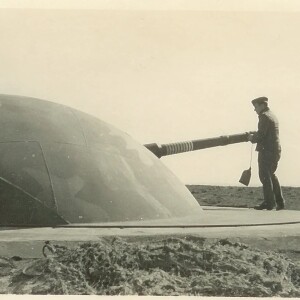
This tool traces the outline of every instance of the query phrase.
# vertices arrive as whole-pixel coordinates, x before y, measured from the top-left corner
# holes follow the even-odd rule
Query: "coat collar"
[[[266,112],[270,110],[269,107],[267,107],[263,109],[259,114],[260,115],[261,115]]]

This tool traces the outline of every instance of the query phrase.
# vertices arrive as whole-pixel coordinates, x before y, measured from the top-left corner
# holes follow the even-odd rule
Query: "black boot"
[[[277,200],[276,203],[277,205],[276,210],[278,211],[279,210],[283,210],[285,207],[285,203],[284,199],[279,199],[281,200]]]
[[[259,210],[265,210],[263,209],[269,210],[273,210],[273,209],[275,205],[272,205],[266,202],[263,202],[259,205],[254,207],[254,209]]]

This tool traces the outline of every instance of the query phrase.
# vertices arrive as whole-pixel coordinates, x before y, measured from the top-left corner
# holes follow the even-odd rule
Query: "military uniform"
[[[256,150],[258,153],[258,157],[259,177],[263,187],[264,201],[257,209],[271,209],[277,206],[277,210],[284,208],[284,200],[278,178],[275,174],[281,154],[281,147],[279,137],[279,130],[278,121],[275,115],[271,112],[269,108],[265,107],[259,114],[258,131],[254,135],[252,139],[252,143],[257,143]],[[257,101],[268,101],[262,97],[252,101],[253,105]]]

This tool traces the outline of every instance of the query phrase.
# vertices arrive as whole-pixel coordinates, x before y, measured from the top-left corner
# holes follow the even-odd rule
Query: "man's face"
[[[256,103],[255,105],[254,103],[254,109],[257,114],[261,114],[260,113],[265,107],[266,106],[262,103],[258,104],[260,103]]]

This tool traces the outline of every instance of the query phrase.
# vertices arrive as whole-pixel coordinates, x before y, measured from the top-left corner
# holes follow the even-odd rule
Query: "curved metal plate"
[[[0,95],[0,126],[4,127],[0,134],[0,178],[21,190],[44,206],[43,213],[55,210],[57,217],[54,222],[85,223],[114,222],[152,220],[171,218],[186,217],[201,213],[202,209],[186,187],[146,148],[134,141],[131,137],[108,124],[92,116],[67,107],[46,101],[22,97]],[[22,209],[22,201],[18,198],[18,204],[11,206],[19,213]]]

